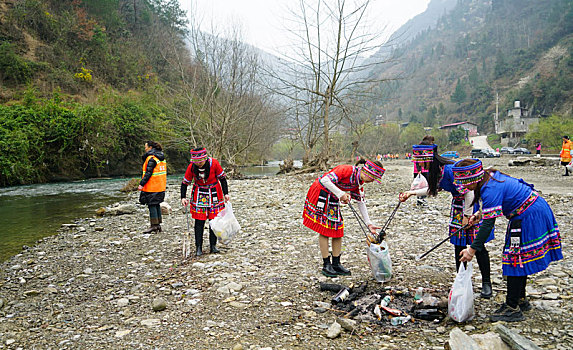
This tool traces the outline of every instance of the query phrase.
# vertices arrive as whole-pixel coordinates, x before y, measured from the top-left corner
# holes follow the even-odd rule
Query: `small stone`
[[[144,326],[151,327],[157,326],[161,324],[161,320],[159,319],[145,319],[140,322],[140,324]]]
[[[234,345],[232,349],[233,350],[244,350],[244,348],[242,344],[238,343],[239,344]]]
[[[240,284],[233,282],[232,282],[228,284],[227,287],[229,290],[238,291],[242,290],[243,286]]]
[[[152,307],[155,312],[162,311],[166,309],[167,307],[167,303],[164,299],[160,298],[157,298],[152,301]]]
[[[327,336],[327,338],[332,339],[336,338],[337,337],[341,334],[342,328],[342,327],[339,323],[335,322],[333,322],[328,329]]]
[[[6,345],[10,345],[15,343],[17,341],[14,339],[7,339],[5,343]]]
[[[25,291],[23,294],[28,297],[29,296],[36,296],[42,293],[40,292],[42,291],[36,290],[27,290],[29,291]]]
[[[351,332],[355,331],[357,323],[357,322],[351,319],[345,318],[338,318],[336,322],[341,325],[341,327],[345,329],[347,331]]]
[[[96,227],[95,226],[94,230],[100,232],[104,230],[104,227],[98,227],[100,226]]]
[[[286,301],[284,302],[279,303],[281,304],[281,306],[285,307],[289,307],[293,305],[291,302]]]
[[[129,305],[129,299],[127,298],[121,298],[117,300],[116,303],[118,307],[124,307],[128,305]]]
[[[467,325],[463,328],[467,331],[474,331],[476,328],[475,327],[470,325]]]
[[[93,273],[93,269],[91,268],[87,268],[83,270],[84,275],[85,274],[89,274],[88,275]]]
[[[121,338],[130,333],[131,333],[131,330],[120,330],[122,331],[118,331],[115,333],[115,337],[120,338]]]
[[[558,300],[560,297],[558,293],[546,293],[548,294],[544,294],[542,298],[546,300]]]
[[[48,293],[52,294],[56,294],[58,292],[56,288],[52,287],[46,287],[45,290]]]
[[[245,303],[234,301],[233,301],[228,304],[234,307],[241,309],[245,309],[249,307],[249,305]]]

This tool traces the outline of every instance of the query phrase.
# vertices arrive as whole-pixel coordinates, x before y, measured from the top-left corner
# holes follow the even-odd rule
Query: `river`
[[[96,209],[125,199],[126,195],[119,191],[129,179],[124,178],[117,178],[113,179],[101,179],[61,183],[41,184],[0,188],[0,240],[0,262],[20,252],[24,245],[31,246],[39,239],[56,233],[63,223],[71,223],[78,218],[89,217],[93,216]],[[279,162],[273,161],[264,166],[253,166],[240,168],[240,172],[247,176],[271,176],[277,173],[279,169]],[[174,182],[182,178],[182,174],[169,176]],[[295,162],[295,166],[301,166],[300,162]]]

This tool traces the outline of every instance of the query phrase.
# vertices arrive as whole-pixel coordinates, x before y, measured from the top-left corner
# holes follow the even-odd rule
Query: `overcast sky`
[[[248,43],[272,53],[281,51],[281,48],[288,47],[288,33],[285,28],[288,16],[286,9],[297,5],[299,0],[179,0],[182,8],[189,13],[198,13],[202,30],[209,32],[213,22],[218,28],[219,34],[224,32],[224,29],[230,26],[240,26],[244,41]],[[374,24],[372,28],[373,32],[380,32],[380,28],[387,26],[387,32],[381,36],[387,38],[391,33],[412,18],[426,9],[430,0],[370,0],[369,22]]]

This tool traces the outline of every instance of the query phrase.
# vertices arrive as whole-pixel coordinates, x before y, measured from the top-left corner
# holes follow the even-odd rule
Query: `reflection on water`
[[[272,176],[277,174],[280,169],[280,165],[282,165],[284,161],[270,161],[265,165],[259,166],[255,166],[241,167],[239,170],[241,174],[248,176]],[[302,167],[302,161],[296,159],[293,163],[293,167]]]
[[[93,216],[95,209],[126,197],[119,190],[126,183],[127,179],[109,179],[107,180],[93,180],[77,182],[20,186],[4,188],[0,188],[0,239],[0,261],[3,261],[20,251],[23,245],[32,245],[40,238],[56,233],[63,223],[69,223],[78,218]]]

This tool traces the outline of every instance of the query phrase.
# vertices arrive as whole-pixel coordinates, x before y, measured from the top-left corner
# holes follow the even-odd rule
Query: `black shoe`
[[[512,308],[504,302],[501,307],[497,310],[490,316],[490,320],[493,322],[503,321],[508,322],[514,322],[521,321],[525,319],[519,307]]]
[[[157,232],[159,226],[159,232],[161,229],[159,225],[152,225],[147,229],[142,232],[145,234],[147,234]]]
[[[156,228],[156,232],[162,232],[162,229],[159,223],[158,225],[157,223]]]
[[[325,264],[322,269],[322,274],[328,277],[337,277],[338,273],[334,270],[333,266],[329,263],[330,264]]]
[[[484,282],[483,284],[482,282],[482,286],[481,290],[480,295],[482,298],[488,299],[492,297],[492,287],[491,282]]]
[[[196,246],[196,255],[197,257],[203,255],[202,248],[201,246]]]
[[[519,307],[522,312],[526,311],[530,311],[532,309],[532,305],[531,304],[528,300],[527,298],[523,297],[524,298],[520,298],[518,305]]]
[[[211,245],[210,248],[210,253],[213,254],[220,253],[220,250],[217,249],[215,245]]]
[[[561,176],[569,176],[569,174],[564,174]]]
[[[347,269],[340,264],[332,264],[332,267],[336,274],[346,276],[351,275],[351,271]]]

